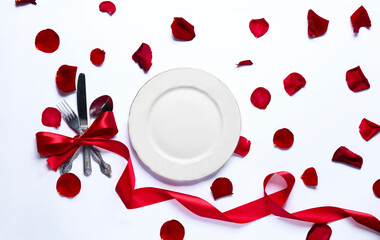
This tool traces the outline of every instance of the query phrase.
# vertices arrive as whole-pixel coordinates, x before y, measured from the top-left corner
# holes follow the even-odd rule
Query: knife
[[[85,75],[81,72],[79,75],[77,87],[77,103],[79,122],[80,127],[79,128],[80,134],[82,134],[87,130],[88,126],[87,110],[86,93]],[[84,170],[84,175],[89,176],[92,172],[90,158],[90,152],[88,147],[87,146],[83,146],[83,150]]]

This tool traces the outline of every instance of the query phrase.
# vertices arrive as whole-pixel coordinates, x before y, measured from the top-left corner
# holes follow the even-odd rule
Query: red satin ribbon
[[[54,171],[61,164],[70,157],[73,152],[82,145],[93,145],[111,151],[125,158],[128,162],[126,167],[116,186],[116,191],[124,204],[129,209],[138,208],[173,199],[177,201],[190,211],[199,216],[208,218],[237,223],[246,223],[251,222],[271,214],[281,217],[316,223],[326,223],[349,217],[352,217],[356,222],[376,231],[380,234],[380,221],[375,217],[369,214],[335,207],[320,207],[308,209],[293,213],[287,212],[283,207],[292,189],[295,182],[295,178],[291,173],[283,171],[270,174],[266,177],[263,184],[264,188],[264,197],[224,212],[220,211],[210,203],[198,197],[168,190],[150,187],[135,189],[135,177],[131,160],[128,148],[121,142],[109,139],[117,133],[117,129],[112,112],[107,112],[97,118],[84,135],[71,138],[57,134],[42,132],[36,133],[38,153],[45,155],[50,156],[48,160],[49,165]],[[278,175],[285,180],[287,186],[283,189],[277,192],[267,195],[266,188],[271,179],[274,175]]]

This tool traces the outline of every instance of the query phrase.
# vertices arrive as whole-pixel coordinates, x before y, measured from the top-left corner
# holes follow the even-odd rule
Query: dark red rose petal
[[[352,92],[357,92],[363,90],[371,88],[367,78],[364,75],[359,65],[358,67],[356,67],[347,71],[346,74],[346,81],[350,90],[354,91]]]
[[[172,24],[171,23],[172,34],[173,34],[175,38],[185,41],[189,41],[193,39],[196,35],[195,36],[194,26],[181,17],[175,17]]]
[[[49,107],[43,111],[41,120],[43,125],[49,127],[59,127],[61,122],[61,114],[59,110],[55,108]]]
[[[360,28],[363,27],[370,28],[371,26],[371,21],[368,14],[366,10],[363,6],[361,6],[353,13],[351,17],[350,17],[353,28],[353,32],[356,33],[358,33]]]
[[[30,3],[36,5],[36,3],[37,5],[36,0],[15,0],[16,7],[17,6],[18,6]]]
[[[260,109],[266,109],[271,100],[271,96],[270,92],[266,89],[262,87],[259,87],[254,90],[251,95],[251,103],[256,107]]]
[[[171,220],[166,222],[161,226],[160,233],[161,240],[183,240],[185,235],[185,230],[183,226],[179,221],[175,220]]]
[[[331,229],[327,224],[321,223],[316,223],[318,224],[314,224],[307,234],[306,240],[329,240],[332,234],[332,230]]]
[[[102,2],[101,2],[99,6],[99,10],[102,12],[106,12],[110,14],[111,15],[113,15],[114,14],[116,10],[116,6],[110,1],[104,1]]]
[[[283,128],[276,131],[273,138],[273,142],[276,148],[277,147],[283,149],[289,149],[293,144],[294,140],[294,136],[292,132],[288,129],[287,128]]]
[[[359,127],[359,131],[363,139],[367,141],[369,140],[380,131],[380,126],[375,123],[363,118],[361,122]]]
[[[138,50],[133,54],[132,58],[135,62],[139,64],[140,68],[142,68],[145,72],[149,71],[150,68],[152,64],[152,52],[150,47],[148,44],[142,43]]]
[[[102,64],[103,64],[105,57],[105,51],[98,48],[91,50],[90,58],[91,62],[95,65],[98,66]]]
[[[380,198],[380,179],[378,179],[373,185],[373,191],[376,197]]]
[[[58,48],[60,43],[60,41],[59,37],[57,33],[51,29],[47,29],[40,31],[37,35],[35,39],[35,45],[37,49],[43,52],[47,53],[51,53],[55,52]]]
[[[68,174],[61,175],[57,182],[56,187],[58,193],[63,196],[68,197],[74,197],[80,192],[81,188],[81,182],[80,180],[75,174],[71,173],[66,173]]]
[[[242,136],[240,136],[238,144],[234,152],[235,153],[244,157],[249,153],[251,144],[251,141]]]
[[[316,171],[313,167],[309,167],[311,168],[307,168],[302,175],[301,178],[303,181],[305,185],[310,186],[317,186],[318,184],[318,177]]]
[[[220,178],[215,179],[210,188],[215,201],[217,199],[225,196],[232,195],[233,187],[232,183],[229,179],[224,177],[220,177]]]
[[[237,65],[237,67],[244,66],[254,65],[253,64],[251,60],[242,60],[244,61],[240,61]]]
[[[345,147],[344,146],[340,146],[336,151],[333,156],[332,161],[337,162],[345,163],[358,168],[360,169],[362,167],[363,161],[362,157],[357,154],[354,153]]]
[[[250,30],[255,37],[258,38],[262,36],[268,31],[269,27],[269,25],[267,21],[263,18],[259,19],[252,19],[249,24],[249,26]]]
[[[291,96],[298,91],[303,87],[306,85],[306,81],[304,77],[300,74],[295,72],[293,72],[286,77],[283,82],[284,84],[285,91]]]
[[[58,70],[56,74],[56,84],[59,90],[60,90],[65,93],[71,92],[76,90],[76,85],[75,83],[77,68],[76,66],[62,65]]]
[[[318,37],[326,33],[328,27],[329,21],[317,15],[314,11],[310,9],[308,12],[307,18],[308,22],[308,33],[309,37]]]

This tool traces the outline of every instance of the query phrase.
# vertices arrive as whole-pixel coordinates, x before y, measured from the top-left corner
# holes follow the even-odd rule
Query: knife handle
[[[92,172],[91,164],[90,159],[90,148],[89,150],[88,146],[83,146],[83,152],[84,168],[84,174],[87,176],[89,176]]]

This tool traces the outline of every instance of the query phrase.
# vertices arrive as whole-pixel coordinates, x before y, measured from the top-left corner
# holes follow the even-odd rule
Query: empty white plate
[[[163,177],[171,180],[188,181],[202,178],[215,172],[225,164],[234,152],[240,136],[241,124],[240,112],[235,99],[229,89],[218,79],[214,76],[201,70],[186,68],[178,68],[161,73],[155,76],[140,89],[131,106],[129,120],[129,132],[132,145],[142,162],[154,172]]]

